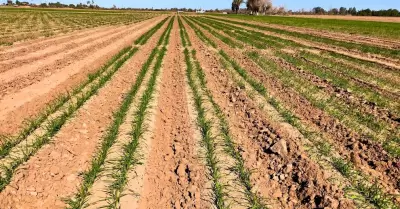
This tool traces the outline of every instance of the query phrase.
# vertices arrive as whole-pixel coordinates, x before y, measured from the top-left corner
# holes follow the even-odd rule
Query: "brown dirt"
[[[390,40],[379,38],[365,36],[354,34],[350,34],[335,32],[327,30],[320,30],[309,28],[298,27],[292,26],[287,26],[275,24],[268,24],[262,23],[255,21],[251,21],[251,25],[252,24],[263,26],[267,26],[272,28],[281,29],[293,32],[304,34],[308,34],[332,39],[337,40],[349,42],[353,42],[370,45],[393,49],[400,49],[400,43],[397,41]],[[239,19],[235,19],[235,21],[244,21]],[[222,19],[222,17],[217,17]]]
[[[56,36],[52,38],[41,39],[37,39],[30,41],[13,44],[13,46],[5,47],[0,48],[0,60],[2,61],[10,59],[17,56],[24,56],[30,53],[33,53],[47,48],[51,46],[56,46],[70,41],[89,36],[89,35],[94,34],[98,32],[110,30],[110,29],[119,28],[114,26],[114,27],[109,26],[107,27],[102,27],[91,29],[86,29],[69,33],[65,35],[61,36]]]
[[[137,36],[137,33],[133,33],[115,42],[109,42],[109,45],[94,53],[89,54],[80,61],[72,63],[58,72],[52,75],[48,75],[45,79],[28,86],[16,92],[16,93],[7,95],[0,100],[0,122],[6,125],[0,126],[0,134],[14,134],[19,130],[20,126],[23,121],[36,115],[50,102],[62,93],[73,88],[85,79],[86,79],[88,74],[93,72],[103,65],[104,63],[120,50],[125,47],[130,45]],[[144,24],[155,21],[153,20],[149,20]],[[141,28],[139,32],[143,32],[145,28]]]
[[[389,186],[387,189],[393,193],[398,193],[394,190],[400,190],[397,177],[400,173],[400,167],[397,166],[398,160],[391,158],[379,143],[373,141],[364,136],[361,136],[343,125],[337,120],[331,117],[326,113],[315,107],[307,100],[291,89],[285,87],[283,83],[275,78],[265,74],[258,66],[240,53],[230,48],[218,40],[214,39],[222,49],[241,64],[253,77],[259,79],[269,91],[272,96],[280,100],[292,110],[302,120],[312,125],[321,131],[327,133],[335,142],[338,147],[340,154],[350,159],[351,153],[355,153],[356,157],[359,161],[358,168],[370,175],[378,178],[380,181]]]
[[[205,203],[202,195],[205,180],[204,167],[199,161],[196,151],[196,144],[190,119],[185,85],[187,85],[185,79],[183,60],[177,21],[176,19],[171,34],[170,43],[168,47],[168,52],[164,62],[160,93],[156,117],[154,136],[148,161],[146,167],[143,190],[140,196],[139,208],[205,208]]]
[[[299,133],[288,132],[288,130],[273,122],[266,119],[267,118],[243,92],[231,82],[226,71],[220,65],[217,56],[199,40],[195,38],[196,36],[193,31],[189,29],[189,35],[192,39],[193,46],[197,51],[198,58],[202,66],[205,71],[209,89],[210,89],[214,98],[224,111],[228,118],[232,132],[237,140],[242,156],[245,160],[247,165],[253,172],[251,179],[253,185],[258,193],[270,204],[275,208],[281,207],[286,208],[313,208],[317,207],[346,208],[353,208],[354,206],[349,200],[343,199],[343,191],[330,183],[327,179],[327,174],[311,161],[304,151],[299,139]],[[283,155],[272,152],[270,147],[281,142],[287,144],[287,153]]]
[[[346,127],[339,121],[314,106],[299,93],[287,87],[278,78],[267,74],[241,50],[231,48],[201,28],[202,32],[218,45],[217,49],[206,46],[184,20],[183,22],[193,47],[197,52],[195,56],[205,73],[207,88],[229,123],[230,135],[244,161],[245,168],[251,171],[250,177],[251,191],[263,198],[270,208],[356,208],[355,202],[345,196],[344,187],[351,184],[347,178],[336,179],[338,172],[332,168],[326,169],[322,164],[323,159],[316,159],[309,146],[313,146],[298,130],[286,123],[265,97],[249,93],[250,88],[238,84],[230,69],[224,69],[219,59],[218,49],[222,49],[267,89],[269,94],[297,116],[302,124],[321,134],[321,138],[334,145],[333,152],[341,158],[351,160],[359,171],[376,178],[387,193],[399,193],[400,160],[389,157],[378,142],[374,142]],[[157,79],[156,90],[144,125],[146,132],[140,142],[137,155],[143,158],[140,165],[135,165],[128,175],[129,180],[120,203],[121,208],[213,208],[212,180],[204,158],[205,150],[201,143],[201,132],[196,123],[196,113],[190,89],[186,79],[186,68],[178,23],[175,19],[160,75]],[[52,143],[45,145],[16,171],[10,183],[0,194],[0,208],[66,208],[63,199],[74,195],[82,182],[81,174],[89,168],[92,159],[98,151],[101,140],[113,119],[113,113],[121,104],[142,66],[157,43],[167,24],[165,25],[129,60],[113,76],[111,80],[83,105],[52,139]],[[37,114],[51,101],[63,92],[76,86],[84,81],[88,74],[95,71],[121,49],[132,44],[134,40],[154,26],[165,17],[159,17],[129,26],[95,29],[63,36],[18,44],[12,47],[0,49],[0,63],[16,63],[20,59],[28,60],[22,67],[31,63],[36,65],[20,73],[13,72],[18,66],[2,73],[15,73],[14,77],[6,76],[10,83],[0,83],[0,97],[2,84],[7,91],[0,100],[0,134],[14,134],[19,130],[23,120]],[[208,100],[202,101],[206,109],[206,118],[212,122],[211,134],[215,139],[215,152],[222,177],[220,181],[228,194],[225,201],[232,204],[233,208],[241,208],[246,203],[240,182],[235,172],[228,172],[234,162],[223,149],[225,145],[219,131],[219,121]],[[134,113],[149,79],[149,73],[129,109],[128,114],[119,130],[117,141],[112,147],[102,173],[90,190],[89,203],[95,203],[89,208],[99,208],[105,201],[110,171],[115,159],[119,157],[122,146],[128,141],[132,123],[135,119]],[[330,93],[338,92],[340,98],[352,105],[358,105],[363,111],[375,113],[383,120],[391,120],[386,111],[365,103],[351,92],[337,87],[329,82],[279,60],[268,49],[260,52],[286,69],[294,72]],[[285,49],[286,53],[297,57],[297,49]],[[38,68],[40,61],[46,61],[46,65]],[[21,52],[21,59],[12,57]],[[83,42],[88,43],[83,46],[75,46]]]
[[[334,95],[339,98],[343,100],[348,105],[356,106],[358,110],[360,110],[363,112],[368,113],[388,123],[395,129],[400,126],[399,116],[396,115],[388,109],[377,106],[375,103],[366,101],[365,98],[359,96],[347,90],[340,87],[336,86],[327,80],[319,77],[309,72],[303,70],[289,63],[284,60],[279,58],[273,57],[272,60],[277,63],[285,69],[290,70],[294,72],[298,75],[311,82],[319,88],[322,89],[330,95]],[[354,79],[357,83],[361,85],[376,91],[384,92],[392,98],[400,98],[398,95],[394,94],[394,95],[387,92],[377,86],[373,85],[367,85],[369,84],[358,79]],[[321,67],[320,64],[316,66]],[[328,69],[332,71],[334,70]]]
[[[29,63],[19,63],[16,65],[11,64],[12,68],[7,71],[0,74],[0,98],[6,95],[14,93],[28,86],[41,81],[47,77],[53,76],[60,73],[65,72],[65,68],[70,67],[78,62],[90,56],[95,57],[94,51],[101,52],[105,48],[116,42],[115,40],[121,40],[129,34],[146,24],[148,22],[145,22],[126,27],[109,32],[103,37],[98,38],[98,40],[93,40],[93,42],[88,42],[76,48],[70,46],[71,50],[64,50],[62,54],[53,53],[55,54],[47,57],[46,53],[35,58],[36,62]]]
[[[79,174],[85,170],[89,165],[91,159],[99,144],[99,141],[106,128],[111,123],[113,111],[116,110],[122,101],[124,95],[129,89],[136,75],[155,45],[157,40],[153,36],[148,44],[130,59],[99,92],[96,96],[90,99],[76,114],[75,118],[62,127],[60,131],[54,139],[54,143],[45,146],[33,157],[19,169],[9,186],[0,194],[0,204],[9,206],[12,208],[65,208],[65,203],[61,200],[74,193],[80,181]],[[152,21],[132,35],[131,41],[158,23],[161,19],[157,21]]]
[[[400,64],[399,60],[391,58],[385,57],[380,56],[382,55],[372,54],[363,54],[360,52],[354,50],[350,50],[342,47],[333,46],[320,43],[315,43],[311,41],[307,41],[300,38],[284,35],[272,32],[265,31],[245,26],[237,26],[239,27],[263,33],[271,36],[278,37],[284,39],[293,41],[296,43],[309,47],[340,54],[354,58],[366,61],[374,62],[398,70],[400,69]],[[230,22],[226,24],[231,24]],[[260,24],[259,22],[255,24]],[[280,25],[276,27],[281,27]],[[287,30],[287,28],[284,29]]]
[[[17,55],[13,52],[5,53],[1,54],[0,59],[0,66],[3,72],[25,64],[31,63],[40,59],[42,59],[62,53],[66,55],[75,48],[81,48],[95,41],[100,38],[105,37],[108,35],[116,34],[121,31],[127,28],[126,26],[122,26],[113,28],[108,28],[101,30],[96,30],[89,34],[85,34],[84,36],[77,37],[76,39],[72,38],[69,39],[64,42],[60,41],[55,43],[51,45],[47,45],[35,46],[38,47],[42,47],[41,49],[37,49],[34,51],[30,51],[34,47],[30,48],[26,48],[23,52],[17,54]]]

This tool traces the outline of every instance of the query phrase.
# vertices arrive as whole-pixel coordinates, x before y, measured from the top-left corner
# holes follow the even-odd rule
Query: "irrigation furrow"
[[[45,110],[40,116],[31,122],[15,137],[2,141],[0,149],[0,161],[2,168],[0,182],[0,190],[3,190],[10,181],[15,170],[21,163],[25,162],[39,150],[44,144],[48,143],[51,139],[84,103],[97,93],[99,89],[103,87],[123,65],[130,58],[138,51],[138,47],[129,47],[124,49],[94,74],[90,75],[88,80],[80,85],[70,93],[62,96]]]

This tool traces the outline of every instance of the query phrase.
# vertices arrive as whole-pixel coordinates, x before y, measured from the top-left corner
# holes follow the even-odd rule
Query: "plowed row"
[[[399,89],[398,56],[384,40],[377,40],[364,46],[366,39],[350,42],[350,37],[343,35],[336,39],[328,34],[311,33],[313,40],[302,36],[306,31],[206,16],[179,16],[159,16],[124,26],[93,29],[26,43],[3,49],[0,53],[0,164],[0,205],[6,208],[344,208],[399,208],[400,175],[399,146]],[[370,50],[370,58],[362,57],[364,50]]]

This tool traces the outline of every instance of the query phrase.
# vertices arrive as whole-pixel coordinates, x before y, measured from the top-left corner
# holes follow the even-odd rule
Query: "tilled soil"
[[[199,144],[194,137],[194,132],[189,113],[188,104],[188,100],[185,87],[186,85],[182,52],[177,21],[176,19],[171,34],[171,39],[168,48],[168,54],[165,59],[161,84],[161,91],[159,96],[155,122],[155,130],[144,176],[144,187],[140,197],[139,208],[205,208],[207,204],[204,200],[203,193],[205,183],[205,179],[204,167],[201,163],[197,153]]]
[[[73,57],[58,63],[50,62],[47,64],[53,68],[43,68],[56,72],[46,74],[40,73],[40,69],[27,66],[27,70],[36,69],[30,78],[25,76],[21,82],[19,77],[13,78],[12,84],[4,85],[2,82],[0,85],[13,92],[0,99],[0,118],[2,125],[0,128],[0,134],[14,134],[19,130],[20,126],[23,121],[36,115],[50,102],[56,98],[60,93],[64,93],[68,90],[72,89],[87,78],[88,74],[92,73],[104,64],[115,54],[123,48],[132,44],[133,40],[150,28],[149,26],[143,27],[143,24],[147,24],[155,20],[147,20],[147,21],[130,26],[131,30],[125,31],[127,33],[131,32],[131,34],[116,41],[109,39],[106,45],[100,44],[98,49],[94,51],[97,48],[87,49],[85,54],[77,54],[74,56],[81,56],[75,63]],[[61,53],[54,58],[64,58]],[[138,26],[143,28],[138,30]],[[132,33],[132,30],[138,31]],[[61,66],[57,67],[59,63]]]
[[[221,41],[211,35],[207,31],[203,30],[204,33],[217,43],[219,47],[240,64],[253,77],[259,80],[268,90],[272,96],[284,102],[284,104],[291,108],[294,112],[304,123],[309,124],[317,128],[322,132],[328,134],[333,140],[340,154],[351,160],[359,168],[369,175],[379,179],[387,188],[390,193],[397,194],[399,191],[399,180],[397,176],[400,175],[400,168],[398,159],[392,157],[383,149],[382,145],[372,140],[353,131],[345,126],[339,121],[311,104],[308,100],[304,98],[297,92],[292,89],[288,88],[278,79],[263,72],[263,70],[239,51],[231,48]]]
[[[252,184],[256,185],[257,191],[270,204],[275,208],[281,207],[286,208],[318,208],[322,207],[341,208],[351,208],[355,206],[348,200],[343,199],[343,191],[326,180],[327,174],[311,161],[304,151],[299,139],[299,133],[294,132],[290,132],[277,124],[267,120],[252,101],[237,87],[230,81],[226,71],[218,62],[218,58],[198,40],[193,39],[194,47],[198,52],[198,56],[201,63],[206,72],[206,75],[211,92],[219,104],[224,110],[225,114],[229,116],[229,121],[234,134],[238,140],[239,149],[249,168],[254,171],[252,177]],[[195,34],[189,30],[189,37],[195,37]]]
[[[314,48],[325,51],[332,52],[347,56],[358,59],[377,63],[398,70],[400,69],[400,63],[398,59],[391,58],[382,56],[378,54],[362,53],[355,50],[349,49],[342,47],[324,44],[325,43],[318,43],[306,40],[293,36],[286,35],[275,33],[276,32],[265,31],[248,27],[249,26],[239,26],[246,29],[254,30],[265,34],[266,35],[277,37],[287,40],[290,40],[294,42],[302,45],[308,47]],[[227,23],[230,24],[232,23]]]
[[[144,48],[143,48],[114,75],[113,79],[102,88],[96,96],[92,98],[77,112],[75,117],[61,129],[54,139],[54,143],[47,145],[24,165],[18,170],[10,185],[0,195],[0,204],[13,206],[15,208],[64,208],[65,204],[61,199],[66,198],[74,193],[80,181],[79,175],[87,168],[98,146],[100,138],[110,123],[112,118],[112,114],[120,104],[125,94],[129,89],[136,75],[158,40],[155,35]],[[152,27],[159,21],[153,21],[153,23],[148,23],[145,30],[139,30],[134,37],[138,37]]]
[[[318,133],[331,144],[336,155],[353,163],[357,170],[375,178],[386,194],[397,194],[400,189],[400,163],[398,159],[389,155],[380,142],[376,142],[345,126],[342,122],[315,106],[294,89],[288,87],[278,78],[268,74],[245,54],[249,48],[241,49],[232,48],[201,28],[205,36],[217,44],[215,48],[208,46],[179,14],[169,30],[169,20],[157,30],[145,44],[133,46],[139,50],[120,67],[104,85],[79,108],[66,122],[60,126],[51,141],[18,166],[9,182],[3,182],[4,170],[0,170],[0,183],[7,185],[0,192],[0,208],[65,208],[68,204],[64,201],[79,195],[79,189],[86,184],[87,171],[93,168],[93,161],[107,140],[103,137],[115,131],[115,140],[109,147],[97,175],[89,185],[87,197],[88,208],[99,208],[112,202],[114,197],[120,195],[116,204],[121,208],[216,208],[228,202],[232,208],[250,208],[257,202],[272,208],[357,208],[362,201],[374,204],[373,200],[355,200],[345,188],[355,186],[345,175],[335,179],[340,173],[332,167],[323,167],[330,157],[317,158],[315,144],[310,143],[306,135],[272,104],[272,99],[293,114],[298,122]],[[0,134],[17,134],[25,119],[35,116],[59,95],[83,83],[89,74],[95,72],[115,55],[162,21],[167,16],[160,16],[127,26],[97,28],[45,39],[35,40],[0,49],[0,116]],[[285,69],[306,80],[328,94],[335,94],[349,106],[356,106],[397,128],[399,124],[391,111],[365,102],[362,97],[287,62],[263,50],[261,54]],[[135,124],[142,124],[143,130],[133,157],[139,159],[128,168],[122,191],[111,187],[113,181],[122,179],[113,170],[128,152],[123,146],[132,142]],[[240,76],[221,54],[220,48],[245,71],[247,76],[259,82],[268,92],[265,97],[250,90],[251,84],[244,79],[239,81]],[[132,100],[125,100],[141,69],[146,66],[151,66]],[[116,112],[124,101],[132,101],[116,130],[111,128],[118,118]],[[155,78],[155,89],[148,95],[150,77],[157,68],[160,72]],[[146,95],[153,99],[145,109],[140,109]],[[143,124],[135,113],[143,110],[145,117]],[[321,34],[310,30],[310,34],[331,37],[335,34]],[[148,59],[154,49],[157,56],[148,64]],[[299,56],[296,52],[285,49],[289,56]],[[181,31],[178,18],[182,20],[185,30]],[[220,128],[225,124],[223,118],[227,119],[228,129]],[[228,136],[232,141],[232,148],[224,137]],[[5,158],[0,148],[0,161]],[[349,40],[347,36],[343,35],[338,39]],[[165,57],[161,56],[164,46],[166,50]],[[292,31],[308,33],[296,28]],[[387,43],[376,40],[376,45]],[[201,79],[204,70],[205,84]],[[180,37],[187,32],[189,37]],[[370,40],[360,38],[360,42]],[[380,90],[369,85],[372,90]],[[185,45],[182,40],[191,42]],[[109,192],[119,191],[117,195]],[[206,110],[200,114],[203,106]]]

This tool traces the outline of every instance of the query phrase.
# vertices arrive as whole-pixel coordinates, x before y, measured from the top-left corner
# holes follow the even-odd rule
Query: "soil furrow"
[[[94,52],[92,51],[99,51],[116,42],[115,40],[126,38],[128,34],[129,34],[146,24],[149,21],[145,21],[125,30],[122,31],[116,34],[112,33],[107,36],[95,41],[94,43],[89,43],[74,49],[69,52],[67,51],[60,55],[56,54],[42,60],[38,60],[38,62],[29,64],[29,66],[23,65],[14,69],[1,73],[0,78],[1,83],[0,88],[0,98],[5,96],[5,95],[14,93],[23,88],[33,84],[36,82],[40,82],[44,77],[56,74],[73,64],[86,58]]]
[[[239,19],[235,19],[235,21],[242,22],[250,23],[255,25],[271,27],[271,28],[280,29],[303,34],[308,34],[327,38],[336,40],[349,42],[353,42],[370,45],[383,47],[391,49],[400,49],[400,43],[396,41],[382,39],[378,38],[363,36],[352,34],[339,33],[330,31],[324,31],[307,28],[296,27],[292,26],[288,26],[273,24],[267,23],[269,24],[262,23],[255,21],[244,21]],[[227,19],[215,16],[214,17],[222,20]]]
[[[251,30],[255,31],[260,32],[266,35],[280,38],[286,40],[292,41],[296,43],[304,46],[321,50],[335,53],[343,55],[365,61],[372,62],[384,65],[398,70],[400,69],[399,60],[394,59],[385,57],[375,54],[368,54],[368,56],[359,52],[353,50],[349,50],[341,47],[323,44],[321,43],[316,43],[291,36],[276,33],[249,27],[240,25],[242,26],[238,26],[247,30]],[[226,24],[237,26],[237,25],[230,23]]]
[[[311,73],[293,65],[280,58],[273,57],[272,59],[281,66],[285,69],[290,70],[294,72],[301,77],[309,81],[319,88],[323,89],[325,93],[326,92],[331,95],[334,95],[344,101],[345,103],[354,107],[354,105],[357,110],[361,110],[362,112],[371,114],[380,119],[390,124],[395,130],[400,124],[400,118],[388,109],[378,106],[373,102],[366,101],[364,98],[357,95],[351,92],[350,90],[342,88],[333,84],[327,80],[319,77]],[[379,90],[378,86],[377,88],[373,88],[373,90]]]
[[[139,106],[140,100],[145,90],[145,88],[148,84],[148,81],[152,72],[149,70],[146,74],[138,90],[131,106],[126,114],[126,117],[123,124],[121,124],[118,137],[115,143],[111,148],[107,157],[106,162],[103,166],[104,170],[100,177],[93,185],[91,189],[91,195],[88,200],[89,208],[98,208],[107,205],[106,201],[109,195],[107,192],[108,190],[107,188],[112,180],[111,177],[113,170],[113,168],[118,161],[117,160],[122,156],[123,152],[123,146],[129,143],[131,139],[132,127],[133,122],[135,121],[134,114],[137,110]],[[145,45],[143,49],[142,49],[146,54],[150,54],[155,46],[156,41],[160,37],[162,33],[165,29],[167,24],[165,24],[159,31],[154,34],[150,41],[151,44]],[[150,65],[150,69],[152,69],[154,65]],[[131,80],[135,80],[134,78]]]
[[[31,63],[39,59],[43,59],[49,56],[52,56],[61,53],[65,55],[68,54],[68,50],[72,50],[72,49],[86,45],[100,38],[105,37],[110,34],[116,34],[121,31],[127,28],[126,26],[119,26],[121,27],[110,28],[99,30],[94,29],[93,32],[84,36],[77,37],[76,39],[70,38],[66,42],[53,44],[51,45],[46,45],[46,48],[35,51],[27,54],[19,53],[17,57],[14,53],[8,53],[0,57],[0,65],[2,68],[2,72],[6,71],[13,68],[24,64]]]
[[[73,193],[80,181],[78,177],[81,172],[89,165],[90,159],[95,151],[102,133],[111,121],[112,115],[121,102],[124,95],[128,90],[137,71],[144,62],[149,52],[141,49],[136,55],[123,66],[106,86],[99,91],[98,95],[90,99],[78,112],[75,118],[66,124],[55,137],[53,144],[49,144],[41,150],[22,167],[18,171],[11,183],[0,195],[0,200],[2,205],[6,205],[13,206],[17,208],[23,208],[29,205],[29,208],[61,208],[66,206],[61,198],[65,198]],[[154,45],[154,41],[148,45]],[[157,23],[152,23],[150,27]]]
[[[394,193],[399,189],[399,180],[397,177],[400,173],[400,168],[397,166],[398,160],[389,156],[387,152],[383,149],[382,145],[356,133],[342,125],[339,121],[331,117],[317,108],[313,107],[309,101],[302,97],[296,92],[284,86],[280,81],[273,77],[266,75],[256,64],[236,50],[232,49],[221,41],[215,38],[206,31],[202,31],[206,34],[213,40],[226,52],[237,61],[240,65],[244,67],[251,76],[257,79],[269,90],[271,95],[280,100],[291,109],[299,118],[329,135],[335,142],[340,144],[338,151],[344,156],[352,160],[358,168],[364,171],[368,175],[376,177],[381,181],[390,186],[388,189]]]
[[[41,50],[52,45],[57,44],[61,44],[66,42],[72,39],[84,37],[94,32],[116,28],[115,26],[102,26],[102,27],[86,29],[75,31],[70,33],[57,36],[50,38],[43,38],[35,39],[30,41],[26,41],[18,43],[14,43],[12,46],[6,47],[0,47],[0,56],[3,60],[3,57],[9,57],[11,58],[19,54],[24,55],[31,53],[37,50]]]
[[[222,107],[232,127],[234,134],[239,141],[241,153],[246,162],[246,165],[255,170],[252,174],[252,183],[257,187],[256,191],[264,197],[273,207],[298,208],[320,207],[347,208],[352,207],[352,203],[347,200],[333,202],[343,196],[343,191],[332,185],[327,180],[324,172],[308,158],[302,149],[298,139],[298,133],[288,133],[284,127],[279,127],[266,120],[262,113],[258,111],[254,104],[247,98],[238,89],[234,88],[232,82],[227,78],[225,70],[220,65],[214,53],[208,49],[202,46],[202,43],[197,40],[193,40],[193,46],[197,49],[200,61],[206,72],[209,87],[218,104]],[[284,149],[275,150],[277,144],[284,144]],[[188,30],[190,37],[195,37],[191,30]],[[308,180],[313,178],[313,182]]]
[[[396,115],[396,111],[387,113],[388,124],[386,124],[385,120],[374,122],[372,120],[375,114],[368,114],[368,112],[376,113],[374,109],[380,109],[374,106],[373,110],[368,109],[364,112],[348,112],[347,114],[351,115],[353,119],[356,118],[357,122],[352,121],[348,121],[348,117],[344,115],[340,117],[342,121],[346,119],[353,129],[355,126],[357,130],[362,132],[362,133],[370,135],[377,139],[385,141],[388,136],[391,137],[397,135],[396,128],[398,124]],[[337,115],[335,112],[337,107],[341,111],[347,111],[348,109],[347,104],[341,101],[336,98],[336,93],[332,95],[328,95],[324,90],[320,90],[320,85],[314,86],[311,85],[311,90],[305,91],[302,86],[310,86],[304,83],[308,83],[308,79],[304,80],[298,79],[297,82],[292,83],[288,80],[284,81],[285,83],[289,82],[288,86],[292,86],[293,88],[297,88],[297,90],[303,90],[303,94],[309,91],[313,91],[313,96],[307,95],[307,99],[311,99],[314,104],[319,105],[321,104],[320,100],[331,101],[329,102],[335,101],[335,108],[329,107],[324,107],[325,110],[329,110],[331,114]],[[253,51],[248,55],[263,68],[271,69],[275,69],[277,67],[273,64],[266,64],[267,62],[263,61],[259,62],[259,55],[249,47],[244,46],[244,48]],[[290,73],[284,70],[280,69],[282,71],[273,71],[276,77],[283,76],[279,74],[285,74],[286,77],[291,76]],[[389,107],[396,106],[396,103],[387,102],[384,106],[385,108]],[[215,35],[219,32],[213,31],[213,35]],[[293,62],[291,59],[286,56],[286,59]],[[285,57],[281,51],[279,55]],[[352,104],[354,110],[358,110],[354,108],[354,102],[350,104]],[[228,44],[230,43],[217,37]],[[278,64],[282,65],[282,61],[279,61]],[[365,97],[363,92],[361,97]],[[381,108],[382,111],[387,112],[387,111]],[[379,106],[383,105],[381,101]],[[369,92],[374,94],[376,92]],[[394,133],[391,132],[395,129]],[[286,65],[283,67],[286,68]],[[269,57],[268,53],[266,53]],[[371,97],[369,94],[369,98]]]
[[[91,56],[86,57],[82,60],[73,63],[59,72],[50,76],[39,82],[33,84],[21,90],[16,93],[5,96],[0,102],[0,118],[6,125],[1,133],[5,134],[12,133],[18,128],[22,121],[36,114],[49,100],[44,100],[43,97],[47,98],[48,94],[52,95],[51,98],[55,98],[59,93],[67,90],[76,85],[80,81],[76,80],[71,86],[70,79],[75,80],[78,76],[81,80],[86,77],[88,73],[98,68],[121,49],[133,43],[133,40],[153,26],[154,21],[152,21],[151,25],[147,25],[117,41],[114,41],[113,44],[91,54]],[[157,20],[161,22],[161,18]],[[22,108],[24,111],[20,112]]]
[[[179,32],[176,20],[171,33],[171,38],[164,66],[161,83],[161,90],[158,101],[158,109],[156,113],[155,124],[155,129],[150,153],[147,161],[144,182],[144,187],[140,197],[139,208],[203,208],[205,203],[202,199],[202,193],[204,185],[204,166],[200,163],[196,153],[196,143],[190,121],[185,84],[186,86],[181,48],[181,44],[179,44]]]

